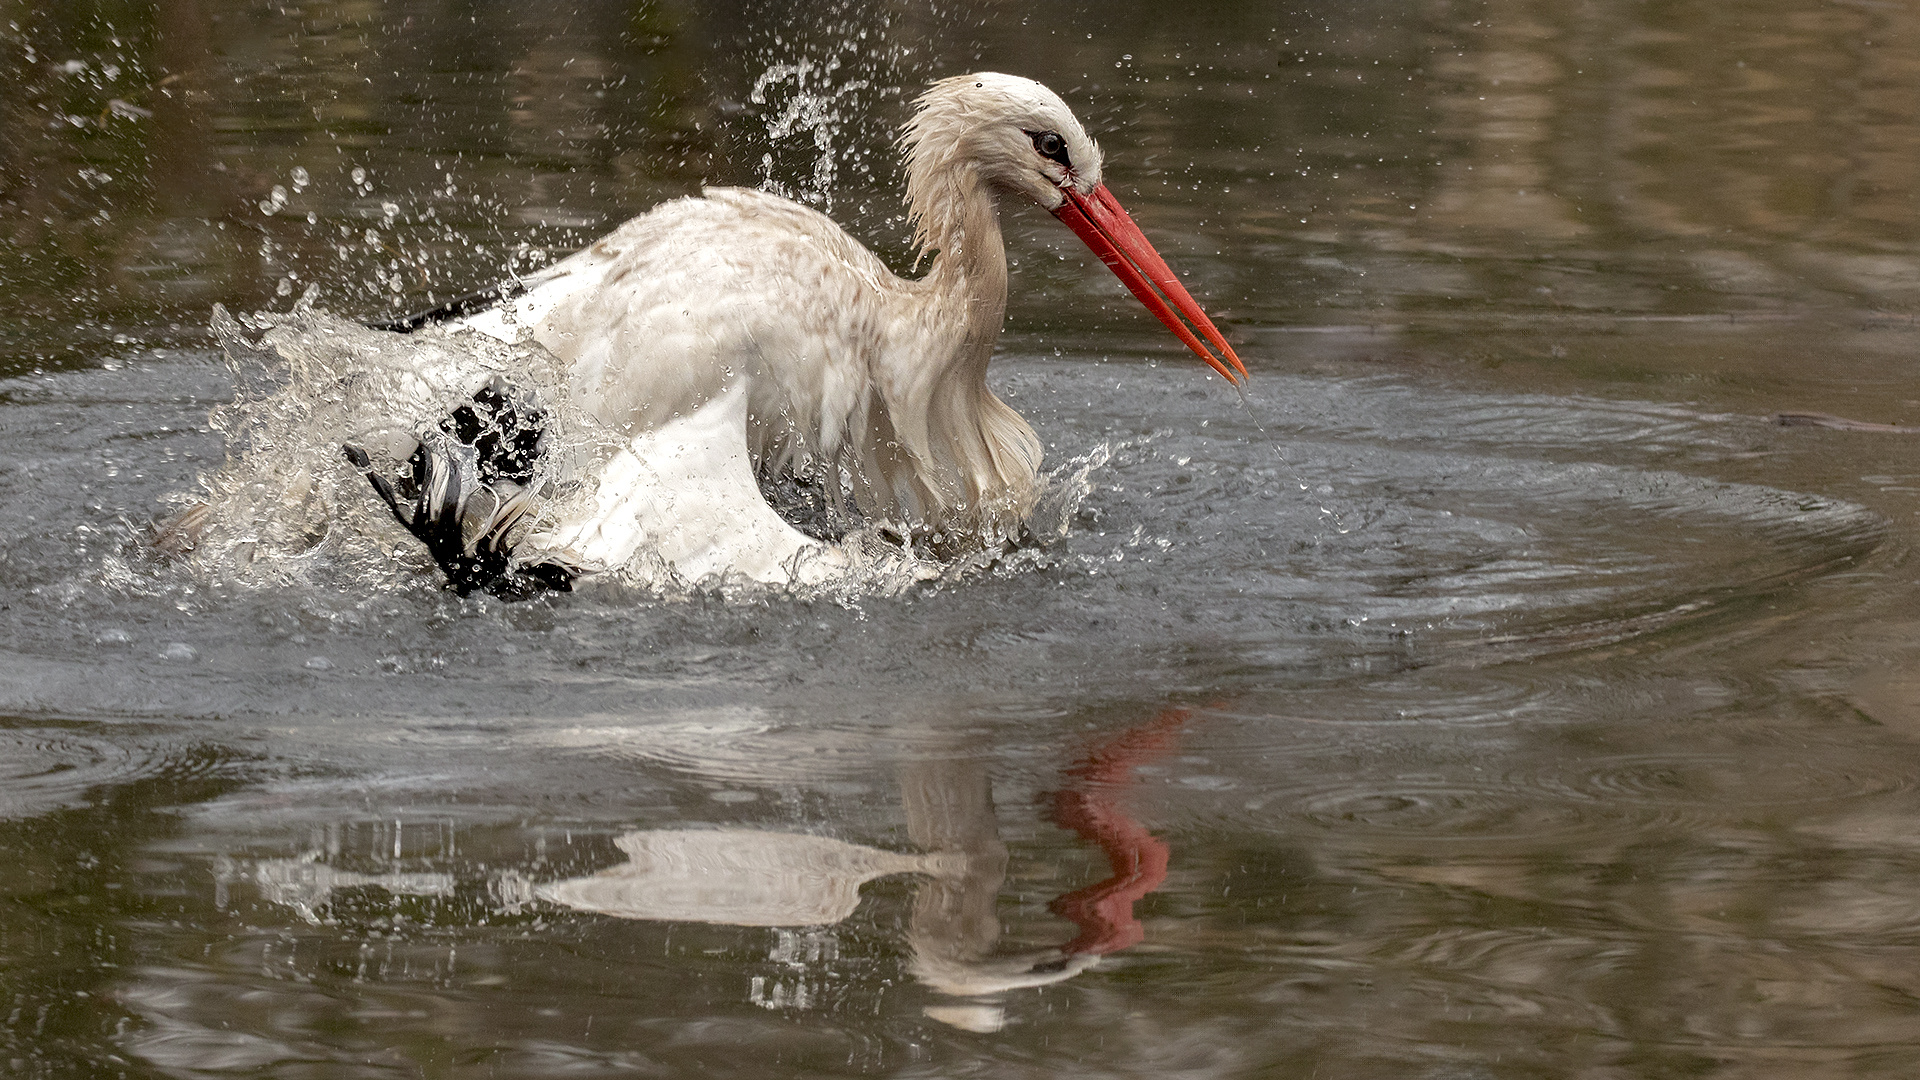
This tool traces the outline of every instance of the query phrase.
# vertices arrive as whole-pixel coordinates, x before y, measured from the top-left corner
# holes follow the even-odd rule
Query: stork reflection
[[[974,755],[932,756],[905,763],[898,772],[909,838],[920,853],[896,853],[811,834],[735,829],[633,831],[615,839],[629,861],[594,874],[538,886],[534,895],[561,906],[625,918],[782,928],[831,927],[854,914],[860,885],[879,877],[908,873],[921,878],[907,928],[911,974],[930,989],[967,1002],[927,1007],[928,1016],[972,1030],[994,1029],[1004,1020],[993,998],[1006,992],[1062,982],[1092,967],[1101,956],[1137,944],[1145,937],[1132,905],[1164,882],[1170,851],[1124,805],[1138,769],[1170,754],[1188,718],[1186,710],[1168,710],[1152,721],[1095,745],[1062,772],[1067,783],[1050,797],[1051,820],[1099,847],[1113,871],[1107,879],[1056,898],[1049,908],[1078,926],[1078,935],[1058,946],[1004,951],[997,905],[1010,855],[1000,833],[986,764]],[[775,950],[794,951],[785,934]]]
[[[1077,928],[1065,941],[1036,947],[1030,926],[1019,944],[1005,942],[1000,900],[1009,878],[1010,852],[1002,832],[986,755],[962,743],[921,749],[893,767],[909,851],[893,851],[817,833],[682,822],[681,827],[627,831],[612,839],[625,860],[591,874],[540,881],[536,863],[490,870],[484,884],[464,885],[430,858],[403,871],[365,873],[334,866],[342,851],[314,851],[301,858],[221,863],[216,904],[238,883],[313,924],[333,921],[343,892],[442,898],[484,892],[491,912],[521,918],[554,908],[667,925],[691,923],[772,929],[775,933],[766,973],[752,976],[747,1000],[772,1009],[808,1009],[824,1006],[833,980],[818,981],[841,957],[840,927],[861,907],[863,885],[891,878],[913,890],[903,927],[907,972],[941,999],[922,1007],[927,1017],[968,1030],[995,1030],[1004,1024],[1007,994],[1066,981],[1146,937],[1133,906],[1165,881],[1170,851],[1127,806],[1142,769],[1172,754],[1190,715],[1176,708],[1137,726],[1073,750],[1039,804],[1048,820],[1097,848],[1111,871],[1105,879],[1054,897],[1047,907]],[[388,841],[397,864],[402,844],[397,830]]]

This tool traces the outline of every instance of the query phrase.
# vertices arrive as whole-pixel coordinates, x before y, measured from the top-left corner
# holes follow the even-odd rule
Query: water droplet
[[[289,175],[296,190],[303,189],[310,183],[310,175],[304,167],[295,166]]]
[[[1236,781],[1229,777],[1214,775],[1197,775],[1180,778],[1179,783],[1184,786],[1201,790],[1226,790],[1236,786]]]
[[[304,667],[311,670],[322,671],[331,670],[334,666],[333,662],[325,656],[314,656],[305,661]]]
[[[367,177],[367,173],[365,169],[361,167],[356,167],[351,170],[351,179],[354,184],[358,185],[365,184]]]
[[[166,645],[159,654],[162,659],[181,662],[191,661],[197,659],[197,651],[188,644],[181,642],[174,642]]]

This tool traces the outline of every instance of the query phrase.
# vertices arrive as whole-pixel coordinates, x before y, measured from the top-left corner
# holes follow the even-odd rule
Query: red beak
[[[1228,380],[1237,383],[1246,379],[1247,370],[1222,335],[1103,183],[1086,197],[1067,186],[1061,189],[1066,201],[1052,211],[1116,274],[1137,299],[1201,359]]]

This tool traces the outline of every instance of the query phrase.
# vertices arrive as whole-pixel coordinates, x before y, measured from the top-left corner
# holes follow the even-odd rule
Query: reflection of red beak
[[[1246,379],[1247,370],[1216,327],[1187,291],[1134,222],[1103,183],[1085,197],[1069,186],[1061,187],[1064,203],[1052,211],[1113,271],[1142,304],[1179,337],[1186,346],[1231,383]]]
[[[1099,748],[1066,773],[1077,781],[1076,788],[1055,793],[1052,817],[1055,823],[1097,843],[1106,855],[1113,875],[1100,882],[1054,899],[1049,908],[1078,925],[1082,932],[1062,949],[1063,953],[1101,955],[1130,947],[1144,939],[1145,929],[1133,912],[1134,903],[1161,886],[1167,875],[1170,850],[1127,812],[1122,804],[1123,792],[1137,780],[1134,769],[1170,754],[1190,717],[1187,709],[1168,709],[1147,724],[1130,730]]]
[[[1069,955],[1102,955],[1131,947],[1145,939],[1145,926],[1134,916],[1134,903],[1159,887],[1167,876],[1170,849],[1117,806],[1113,797],[1078,791],[1056,793],[1052,819],[1060,825],[1098,843],[1107,857],[1113,874],[1101,882],[1056,898],[1049,909],[1076,924],[1082,932],[1060,950]]]

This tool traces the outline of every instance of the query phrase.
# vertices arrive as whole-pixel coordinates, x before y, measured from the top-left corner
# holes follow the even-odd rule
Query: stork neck
[[[1006,313],[1008,270],[995,190],[969,165],[929,165],[925,159],[910,164],[910,190],[924,248],[938,251],[928,275],[911,286],[913,314],[899,324],[910,334],[886,381],[888,419],[913,476],[911,482],[890,482],[887,489],[905,494],[878,510],[937,530],[950,526],[984,535],[1012,535],[1033,504],[1040,447],[1030,428],[990,391],[985,374]]]
[[[1008,285],[1008,268],[996,194],[971,168],[961,169],[948,189],[952,199],[929,231],[932,244],[940,250],[929,276],[940,306],[964,329],[956,366],[977,374],[981,381],[1005,317]]]

